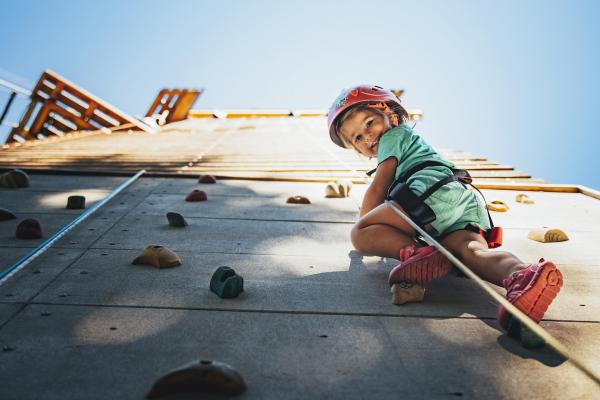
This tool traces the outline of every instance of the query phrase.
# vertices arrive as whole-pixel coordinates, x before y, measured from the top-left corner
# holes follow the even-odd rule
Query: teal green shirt
[[[454,168],[454,164],[441,158],[441,156],[407,125],[402,124],[386,132],[380,139],[378,146],[377,162],[379,164],[391,157],[397,158],[398,163],[395,174],[395,180],[405,171],[422,162],[432,160],[439,161],[446,165],[450,168]],[[420,195],[438,181],[452,174],[449,169],[441,166],[433,166],[418,171],[411,176],[408,181],[409,186],[415,194]]]

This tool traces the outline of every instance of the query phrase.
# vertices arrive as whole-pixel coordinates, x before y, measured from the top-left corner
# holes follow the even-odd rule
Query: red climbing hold
[[[146,397],[147,399],[151,399],[187,393],[209,393],[222,396],[236,396],[245,392],[247,388],[245,381],[239,373],[231,366],[222,362],[211,360],[195,360],[168,373],[159,378],[153,385]]]
[[[207,200],[207,196],[206,192],[199,190],[196,189],[191,192],[187,195],[185,200],[191,202],[205,201]]]
[[[25,219],[17,226],[16,233],[16,239],[38,239],[42,237],[42,232],[40,222],[34,219]]]
[[[198,183],[208,184],[212,184],[216,183],[216,179],[214,176],[210,175],[200,175],[198,179]]]

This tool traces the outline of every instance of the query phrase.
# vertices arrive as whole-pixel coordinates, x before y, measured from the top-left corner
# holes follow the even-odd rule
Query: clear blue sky
[[[596,121],[600,111],[600,1],[391,1],[375,2],[353,1],[101,1],[3,1],[0,29],[0,75],[31,87],[45,67],[53,70],[134,116],[144,113],[158,90],[163,87],[201,87],[207,90],[197,102],[196,108],[326,108],[343,87],[363,82],[406,89],[404,101],[408,107],[424,109],[426,119],[416,128],[433,146],[464,150],[506,163],[552,183],[577,183],[600,189],[600,137]],[[0,92],[0,107],[7,94]]]

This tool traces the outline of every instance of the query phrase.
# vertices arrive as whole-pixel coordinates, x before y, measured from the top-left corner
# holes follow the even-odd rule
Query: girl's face
[[[343,136],[347,142],[351,144],[358,152],[368,157],[377,157],[378,144],[380,137],[391,128],[389,120],[386,116],[376,112],[358,111],[346,119],[340,127],[339,131]]]

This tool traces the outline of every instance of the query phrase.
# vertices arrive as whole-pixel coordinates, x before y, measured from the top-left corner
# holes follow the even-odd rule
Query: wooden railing
[[[194,103],[203,91],[202,89],[165,89],[160,90],[149,110],[146,114],[146,117],[154,118],[159,125],[163,125],[169,123],[186,119]]]
[[[117,109],[113,106],[82,89],[52,71],[44,71],[31,94],[31,101],[17,127],[13,128],[6,142],[15,141],[20,141],[55,135],[61,136],[66,132],[78,130],[100,130],[104,128],[128,128],[136,130],[153,131],[149,126]]]

